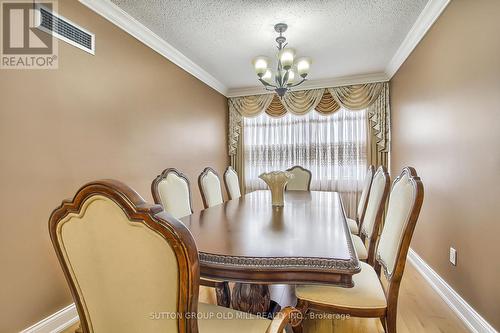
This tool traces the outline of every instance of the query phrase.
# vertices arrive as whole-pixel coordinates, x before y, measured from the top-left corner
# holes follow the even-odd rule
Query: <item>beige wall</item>
[[[176,167],[186,172],[192,182],[195,209],[201,209],[201,199],[197,186],[197,176],[204,166],[211,165],[221,174],[228,163],[226,149],[227,99],[107,21],[73,0],[59,2],[59,13],[96,34],[96,55],[92,56],[63,42],[59,42],[59,70],[0,71],[0,147],[1,151],[0,196],[0,262],[0,332],[12,332],[23,329],[72,302],[70,295],[49,240],[47,222],[50,213],[63,199],[73,195],[79,186],[90,180],[105,178],[120,179],[135,188],[146,200],[151,201],[150,182],[165,167]]]
[[[392,80],[393,140],[392,163],[392,175],[396,174],[405,164],[415,166],[424,183],[426,193],[421,215],[416,230],[412,246],[457,292],[497,329],[500,329],[500,267],[498,256],[500,249],[500,125],[500,0],[453,0],[419,45],[400,69]],[[454,268],[448,261],[449,246],[458,249],[458,265]]]

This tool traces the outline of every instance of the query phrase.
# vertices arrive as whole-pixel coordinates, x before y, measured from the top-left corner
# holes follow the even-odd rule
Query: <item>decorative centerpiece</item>
[[[267,184],[271,192],[272,200],[272,206],[279,207],[284,206],[284,192],[286,184],[295,176],[291,173],[286,171],[272,171],[272,172],[260,174],[259,178],[262,179]]]

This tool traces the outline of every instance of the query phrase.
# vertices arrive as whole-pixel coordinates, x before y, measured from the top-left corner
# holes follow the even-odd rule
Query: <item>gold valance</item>
[[[291,92],[284,95],[281,101],[287,111],[296,115],[305,115],[316,107],[320,101],[324,93],[325,89],[315,89],[311,90],[307,90]]]
[[[264,94],[262,95],[255,95],[240,97],[230,98],[229,100],[230,108],[231,106],[244,117],[253,117],[257,116],[265,110],[266,110],[273,99],[274,94]]]
[[[316,107],[315,110],[319,113],[323,115],[329,115],[339,110],[340,106],[335,100],[331,94],[328,90],[325,90],[325,91],[320,101]]]
[[[389,152],[390,131],[389,82],[380,82],[378,83],[360,84],[348,86],[288,92],[281,100],[276,94],[257,95],[229,98],[229,155],[233,157],[237,152],[239,139],[242,134],[242,117],[255,117],[264,112],[273,117],[281,117],[288,112],[298,115],[305,115],[313,109],[325,116],[332,114],[342,107],[351,110],[368,109],[368,115],[378,152]]]
[[[316,105],[314,108],[316,111],[323,115],[328,115],[333,113],[339,110],[340,108],[339,104],[337,103],[328,90],[322,91],[321,99],[317,103],[317,100],[311,101],[312,106]],[[278,95],[274,94],[271,102],[265,111],[269,115],[273,117],[280,117],[286,114],[287,110]],[[304,114],[308,112],[291,112],[297,114]],[[312,108],[304,108],[305,110],[309,110],[314,109]]]
[[[379,96],[383,86],[383,83],[373,83],[371,84],[362,84],[347,86],[340,87],[328,88],[328,90],[339,105],[347,109],[352,110],[359,110],[364,109],[371,105]]]
[[[286,110],[279,97],[277,94],[272,95],[274,96],[270,104],[265,111],[267,114],[273,117],[280,117],[286,114]]]

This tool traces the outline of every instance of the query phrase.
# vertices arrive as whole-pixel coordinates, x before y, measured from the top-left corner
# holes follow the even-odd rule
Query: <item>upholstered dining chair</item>
[[[174,168],[167,168],[159,175],[154,179],[151,185],[151,190],[154,202],[162,205],[164,210],[168,212],[176,218],[187,216],[193,213],[191,195],[190,183],[188,179],[185,175]]]
[[[198,183],[203,203],[205,208],[207,208],[218,205],[223,203],[223,199],[220,180],[218,175],[215,170],[209,167],[206,167],[199,176]]]
[[[49,221],[50,237],[70,288],[79,316],[81,328],[84,333],[93,332],[99,333],[118,332],[125,333],[140,332],[145,333],[168,332],[192,333],[201,332],[211,333],[256,332],[281,332],[296,310],[287,307],[274,321],[249,315],[230,309],[198,302],[199,259],[195,242],[187,228],[177,219],[162,210],[161,206],[148,204],[133,190],[124,184],[114,180],[103,180],[89,183],[79,189],[73,199],[64,201],[52,214]]]
[[[374,266],[374,261],[376,245],[378,240],[379,230],[388,193],[390,189],[390,178],[386,168],[384,166],[380,166],[375,173],[370,190],[366,209],[361,226],[360,235],[351,235],[353,240],[354,246],[360,260],[366,261],[370,265]]]
[[[151,185],[152,196],[155,203],[162,205],[163,209],[176,218],[187,216],[193,213],[191,195],[190,183],[187,177],[175,168],[167,168],[159,175],[154,179]],[[201,278],[200,284],[207,287],[215,288],[217,301],[220,306],[230,307],[230,288],[228,282],[218,280]]]
[[[347,221],[351,233],[356,235],[359,234],[359,230],[360,224],[363,220],[363,219],[368,201],[371,186],[374,173],[375,173],[375,169],[373,165],[369,165],[364,181],[363,187],[357,208],[356,215],[355,219],[348,218]]]
[[[407,253],[423,200],[424,192],[422,183],[415,170],[411,167],[405,167],[400,175],[394,180],[390,196],[384,225],[376,253],[375,268],[364,262],[360,262],[361,272],[353,276],[354,287],[350,288],[344,288],[335,286],[315,285],[296,286],[296,294],[298,301],[297,307],[304,313],[311,311],[327,312],[339,314],[348,314],[354,317],[365,317],[380,318],[386,332],[392,333],[396,332],[397,303],[400,284],[406,262]],[[293,331],[301,332],[300,325]],[[386,280],[386,284],[381,283],[382,278]],[[383,269],[383,278],[380,270]]]
[[[293,174],[294,177],[288,182],[286,186],[286,190],[290,190],[309,191],[312,177],[312,175],[310,171],[300,166],[294,166],[286,170],[287,171]]]
[[[224,174],[224,181],[226,189],[227,192],[230,200],[235,199],[241,197],[241,191],[240,189],[238,175],[234,169],[230,166],[228,166]]]

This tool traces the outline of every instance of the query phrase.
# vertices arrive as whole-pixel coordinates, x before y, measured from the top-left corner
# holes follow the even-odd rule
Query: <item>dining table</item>
[[[270,307],[269,284],[327,284],[349,288],[353,286],[352,276],[360,272],[360,265],[346,220],[346,216],[341,196],[338,192],[316,191],[285,191],[284,206],[271,206],[271,192],[267,190],[257,190],[220,204],[194,213],[180,219],[188,228],[194,238],[199,251],[200,269],[202,278],[234,282],[231,305],[237,310],[255,313],[268,312]]]

